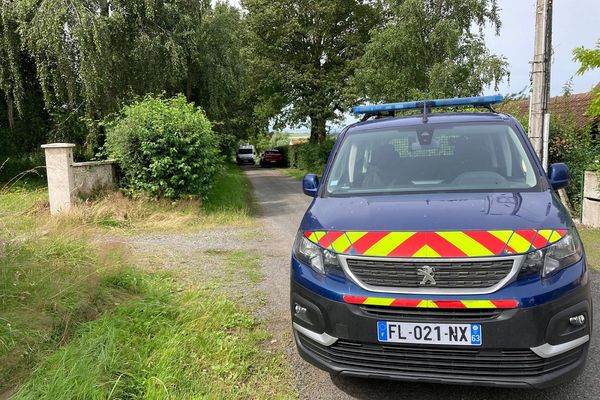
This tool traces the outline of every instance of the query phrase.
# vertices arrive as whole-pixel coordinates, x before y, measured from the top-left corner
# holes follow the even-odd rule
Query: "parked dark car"
[[[278,150],[272,149],[264,152],[260,159],[260,167],[275,166],[283,166],[283,156]]]

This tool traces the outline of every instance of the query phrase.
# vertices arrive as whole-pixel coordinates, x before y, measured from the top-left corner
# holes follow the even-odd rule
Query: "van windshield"
[[[254,151],[250,148],[246,148],[244,149],[240,149],[238,150],[238,154],[252,154],[253,152]]]
[[[358,194],[381,194],[398,192],[520,190],[538,187],[538,179],[523,145],[515,131],[507,124],[466,124],[409,126],[391,129],[382,129],[348,132],[335,158],[326,188],[329,195]]]

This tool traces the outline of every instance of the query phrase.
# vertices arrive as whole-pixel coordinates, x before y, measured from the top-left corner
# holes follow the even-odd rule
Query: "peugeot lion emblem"
[[[435,274],[435,273],[434,269],[430,266],[427,265],[422,267],[417,270],[417,275],[423,276],[423,278],[420,283],[420,285],[427,285],[428,283],[432,285],[436,285],[436,282],[434,278]]]

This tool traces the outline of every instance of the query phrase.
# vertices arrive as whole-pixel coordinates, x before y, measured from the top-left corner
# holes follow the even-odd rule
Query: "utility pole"
[[[534,52],[534,58],[532,64],[532,90],[530,100],[529,127],[529,137],[536,153],[543,163],[546,168],[547,165],[547,144],[548,132],[543,131],[549,129],[549,120],[550,116],[548,108],[550,89],[550,78],[552,26],[552,4],[553,0],[536,0],[536,18]]]

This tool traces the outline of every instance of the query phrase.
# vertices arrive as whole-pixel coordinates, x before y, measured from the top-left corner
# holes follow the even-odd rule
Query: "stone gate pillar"
[[[593,227],[600,227],[600,181],[596,172],[586,171],[584,179],[584,189],[582,209],[582,224]]]
[[[72,200],[74,189],[74,183],[73,172],[71,166],[73,162],[73,152],[74,144],[66,143],[54,143],[52,144],[46,144],[41,146],[45,151],[46,166],[47,174],[50,209],[51,215],[55,215],[61,212],[69,211],[72,205]]]

